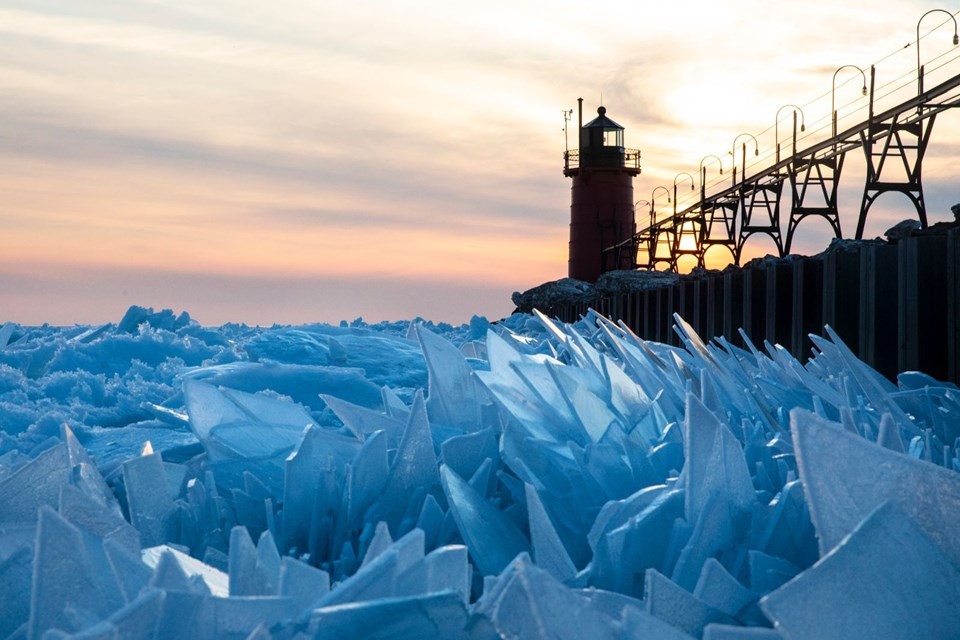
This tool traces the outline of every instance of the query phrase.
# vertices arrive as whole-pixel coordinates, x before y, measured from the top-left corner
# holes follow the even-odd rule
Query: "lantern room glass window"
[[[605,129],[603,133],[603,146],[608,147],[623,147],[623,129]]]

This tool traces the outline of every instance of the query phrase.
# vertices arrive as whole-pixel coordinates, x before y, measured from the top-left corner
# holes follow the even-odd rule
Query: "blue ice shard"
[[[528,552],[530,547],[529,542],[504,513],[500,511],[491,503],[482,497],[454,472],[443,464],[439,469],[444,491],[459,532],[469,549],[471,558],[482,575],[491,575],[499,573],[521,552]]]
[[[821,555],[825,555],[858,526],[860,522],[883,502],[890,501],[912,520],[954,562],[960,564],[960,539],[953,532],[960,530],[960,475],[953,471],[897,453],[845,431],[837,425],[802,410],[793,410],[791,414],[791,425],[799,472],[818,537]]]
[[[3,614],[0,618],[0,637],[10,637],[22,625],[29,619],[30,611],[31,594],[28,586],[31,580],[33,569],[33,560],[31,547],[25,546],[20,546],[15,549],[3,549],[4,553],[0,563],[0,610]]]
[[[424,531],[426,548],[434,548],[441,544],[441,537],[444,533],[445,523],[447,519],[447,515],[439,505],[436,499],[433,495],[428,494],[424,501],[416,522],[416,527]]]
[[[693,592],[703,569],[705,563],[708,559],[724,555],[732,555],[735,536],[735,525],[731,517],[726,497],[715,491],[700,509],[689,540],[680,553],[671,577],[675,583],[686,590]]]
[[[66,445],[61,443],[40,453],[34,458],[0,479],[0,524],[36,522],[37,510],[41,505],[56,506],[59,500],[60,486],[68,481],[71,471],[70,463]]]
[[[680,587],[654,569],[648,569],[646,573],[645,604],[649,613],[695,637],[700,637],[705,627],[711,623],[734,623],[733,618],[714,608]]]
[[[641,609],[629,607],[622,611],[620,639],[625,640],[632,638],[647,638],[659,640],[693,640],[692,636],[676,627],[669,624]]]
[[[702,571],[692,594],[710,606],[732,617],[736,617],[745,607],[757,599],[758,595],[748,589],[733,577],[719,561],[714,558],[704,561]]]
[[[71,632],[79,631],[106,617],[125,603],[124,597],[99,540],[90,534],[85,534],[64,519],[49,507],[43,506],[39,511],[34,555],[28,637],[39,638],[46,630],[55,629]]]
[[[205,597],[200,600],[198,613],[193,625],[182,625],[178,634],[169,634],[164,637],[186,637],[195,636],[213,638],[246,638],[257,626],[262,624],[268,627],[292,618],[297,612],[294,608],[294,599],[283,597],[235,597],[225,598]],[[175,608],[171,607],[169,616],[176,624]]]
[[[325,606],[314,610],[306,627],[307,637],[323,640],[337,640],[354,637],[375,638],[388,638],[400,640],[416,640],[432,638],[455,640],[495,640],[500,637],[485,618],[471,615],[458,595],[452,591],[408,597],[387,598],[371,601]]]
[[[144,549],[141,554],[144,565],[154,569],[159,566],[162,558],[166,558],[177,563],[180,569],[187,578],[197,577],[204,582],[209,593],[218,597],[227,597],[229,593],[229,578],[227,574],[192,557],[173,547],[166,545]]]
[[[11,339],[16,328],[14,323],[7,321],[0,329],[0,350],[7,346]]]
[[[398,442],[403,431],[406,420],[402,420],[369,408],[351,403],[345,400],[324,394],[322,398],[327,405],[341,421],[347,429],[361,441],[376,431],[385,431],[388,435],[391,444]]]
[[[485,429],[481,431],[452,437],[444,441],[441,446],[442,462],[463,478],[470,478],[487,459],[493,460],[494,464],[499,463],[498,444],[496,435],[492,429]]]
[[[104,551],[112,572],[115,577],[124,598],[129,603],[136,599],[141,590],[147,586],[151,578],[151,567],[144,561],[142,552],[135,555],[129,553],[126,549],[116,542],[107,540],[104,544]]]
[[[231,596],[266,596],[277,595],[280,569],[280,560],[269,532],[263,533],[258,545],[254,545],[245,526],[236,526],[231,529],[229,555],[229,592]]]
[[[746,627],[718,624],[711,624],[706,626],[701,640],[784,640],[785,636],[781,635],[777,630],[763,627]]]
[[[554,577],[563,582],[570,580],[577,574],[577,570],[558,535],[546,510],[536,491],[530,484],[525,485],[526,501],[534,559],[539,567],[551,573]]]
[[[557,385],[575,418],[576,424],[586,437],[580,436],[574,441],[581,445],[585,445],[589,442],[597,443],[601,440],[612,425],[625,426],[616,412],[612,410],[607,400],[608,390],[602,387],[603,379],[599,376],[584,376],[585,370],[569,367],[548,367],[548,371],[553,375]],[[595,391],[589,388],[590,378],[595,378],[599,384]]]
[[[96,503],[100,504],[115,515],[122,515],[117,499],[99,471],[97,465],[77,439],[70,427],[65,424],[60,427],[60,437],[66,447],[67,459],[68,463],[71,467],[71,484]]]
[[[730,430],[690,392],[687,397],[684,437],[685,464],[682,477],[686,487],[685,517],[688,522],[695,522],[699,513],[714,494],[722,496],[732,515],[749,510],[756,501],[752,479],[746,463],[742,446]]]
[[[415,529],[402,537],[351,576],[344,580],[331,591],[320,598],[313,606],[322,607],[397,596],[397,583],[399,576],[424,559],[424,536],[422,531]]]
[[[381,521],[376,526],[374,535],[363,554],[363,560],[361,564],[361,568],[369,563],[389,548],[394,543],[386,523]]]
[[[257,563],[264,577],[267,594],[274,595],[278,593],[281,564],[281,559],[271,532],[272,531],[268,530],[261,534],[257,544]]]
[[[107,619],[92,627],[69,637],[87,640],[105,640],[119,638],[135,638],[170,637],[165,635],[172,627],[163,623],[164,614],[170,610],[169,601],[178,599],[170,593],[157,588],[147,588],[142,591],[137,598],[115,612]],[[178,609],[176,614],[181,617],[190,615],[190,610]]]
[[[346,474],[346,468],[356,457],[360,449],[360,442],[351,437],[345,436],[328,429],[311,425],[303,433],[300,441],[284,462],[283,509],[282,519],[284,547],[308,550],[310,541],[318,537],[320,533],[312,531],[316,515],[335,511],[339,505],[339,498],[336,494]]]
[[[865,518],[863,522],[815,565],[761,600],[761,607],[786,637],[799,639],[861,637],[882,640],[907,637],[926,638],[960,638],[960,565],[906,514],[891,502],[884,502]],[[851,579],[869,588],[851,588]]]
[[[801,572],[800,568],[788,561],[756,550],[749,550],[748,557],[750,580],[750,586],[753,591],[760,594],[765,594],[779,587]]]
[[[810,566],[818,556],[813,526],[810,520],[802,485],[799,481],[795,480],[787,483],[766,508],[768,512],[765,524],[753,541],[754,549],[786,560],[797,566],[803,567]],[[759,518],[754,523],[759,524]]]
[[[482,418],[481,407],[486,401],[483,389],[474,378],[472,370],[459,350],[443,338],[433,333],[421,325],[416,325],[416,334],[422,348],[428,371],[428,392],[427,409],[432,421],[468,432],[479,430],[482,426]]]
[[[73,485],[63,484],[60,488],[58,511],[62,516],[76,526],[106,541],[113,541],[125,549],[128,553],[137,554],[140,550],[141,533],[125,520],[119,510],[111,508],[97,501]]]
[[[418,393],[414,400],[410,415],[391,467],[389,477],[377,504],[376,517],[387,522],[395,532],[412,502],[416,502],[416,514],[420,509],[420,504],[427,493],[434,492],[439,493],[439,481],[436,456],[426,409],[422,394]]]
[[[243,471],[252,471],[278,498],[282,493],[284,467],[287,456],[300,443],[305,427],[316,424],[302,406],[284,400],[226,389],[218,389],[204,382],[185,380],[184,385],[184,396],[192,430],[204,446],[218,483],[227,487],[243,487]]]
[[[313,412],[322,412],[326,405],[321,399],[322,394],[335,396],[366,407],[377,408],[381,407],[381,394],[378,386],[367,379],[362,369],[338,366],[321,366],[298,364],[282,364],[275,362],[240,362],[217,366],[203,367],[189,371],[184,377],[189,381],[203,381],[213,386],[232,389],[256,396],[260,391],[270,390],[289,398]]]
[[[601,536],[623,525],[631,518],[639,514],[651,504],[667,487],[666,485],[654,485],[640,489],[630,496],[620,500],[611,500],[604,504],[596,518],[587,536],[591,548],[596,551]]]
[[[328,573],[285,555],[281,561],[279,580],[278,595],[288,597],[294,600],[296,610],[306,609],[329,592],[330,588],[330,579]]]
[[[475,612],[488,617],[503,638],[549,638],[558,640],[580,638],[618,638],[620,634],[619,619],[612,618],[593,605],[588,598],[561,583],[547,572],[534,565],[527,554],[521,554],[497,577],[491,589],[487,590],[475,606]]]
[[[205,584],[201,579],[192,582],[175,557],[169,552],[162,552],[147,586],[167,591],[195,592],[202,595],[210,593]]]
[[[905,453],[905,448],[900,433],[899,428],[893,418],[889,413],[885,413],[881,418],[878,432],[877,443],[893,451],[900,453]]]
[[[542,365],[547,362],[561,364],[557,360],[548,356],[521,353],[507,341],[491,331],[488,335],[488,353],[490,364],[490,371],[478,371],[474,374],[500,406],[516,418],[525,431],[535,433],[546,439],[552,438],[556,429],[550,425],[556,423],[559,415],[561,422],[566,419],[565,406],[547,401],[532,401],[529,396],[531,392],[538,398],[542,398],[553,386]],[[525,375],[528,370],[532,372],[530,376]]]
[[[467,548],[461,545],[448,545],[435,550],[396,576],[395,587],[392,595],[398,597],[409,597],[432,593],[452,591],[458,593],[465,604],[469,602],[472,572],[469,564]]]
[[[470,478],[469,483],[479,494],[485,497],[489,497],[496,488],[497,479],[494,468],[494,463],[492,459],[487,458]]]
[[[153,453],[148,442],[142,455],[131,459],[123,463],[122,470],[131,523],[140,533],[140,541],[143,547],[152,547],[173,540],[175,532],[175,520],[176,508],[168,490],[163,462],[159,453]]]
[[[368,438],[363,444],[349,468],[345,484],[347,507],[347,519],[346,526],[352,530],[361,527],[363,517],[367,510],[379,500],[389,478],[389,472],[387,437],[384,432],[377,432]]]
[[[591,584],[600,588],[642,597],[647,569],[661,567],[668,554],[668,547],[675,522],[682,517],[684,492],[676,489],[662,492],[645,508],[638,514],[629,518],[624,524],[609,531],[599,538],[594,558],[591,563]]]

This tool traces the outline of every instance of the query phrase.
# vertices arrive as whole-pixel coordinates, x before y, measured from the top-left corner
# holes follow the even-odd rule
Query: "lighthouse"
[[[604,105],[598,108],[596,118],[583,125],[582,98],[578,102],[579,148],[565,151],[564,175],[572,179],[568,275],[572,278],[593,283],[605,271],[635,268],[635,251],[631,243],[636,231],[634,215],[633,178],[640,173],[639,150],[624,148],[624,128],[608,117]]]

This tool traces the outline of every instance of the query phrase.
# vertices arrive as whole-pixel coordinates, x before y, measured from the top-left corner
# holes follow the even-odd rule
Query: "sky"
[[[636,200],[644,200],[660,185],[690,197],[689,179],[708,153],[724,158],[724,177],[710,164],[709,191],[728,179],[731,144],[741,132],[756,136],[760,154],[746,163],[749,173],[770,160],[777,110],[781,144],[789,135],[790,104],[801,106],[811,142],[829,125],[831,87],[844,124],[865,111],[859,71],[841,65],[877,66],[878,85],[890,86],[888,101],[915,90],[917,20],[936,5],[905,0],[781,3],[757,0],[669,3],[611,2],[589,6],[580,2],[519,0],[470,3],[446,1],[216,0],[0,0],[0,322],[68,324],[117,321],[130,304],[187,311],[202,323],[290,324],[422,317],[461,323],[476,314],[498,319],[512,311],[511,294],[566,275],[570,186],[563,174],[564,112],[582,96],[586,121],[603,101],[609,116],[625,127],[626,146],[641,149],[643,173],[634,180]],[[931,222],[950,219],[949,206],[959,201],[960,117],[948,112],[939,116],[923,170]],[[945,61],[956,57],[949,16],[942,12],[926,16],[920,26],[922,59]],[[863,186],[864,160],[850,153],[841,194],[841,215],[852,232]],[[872,210],[867,236],[915,214],[905,198],[887,194]],[[816,254],[830,240],[826,224],[815,220],[799,228],[795,252]],[[931,73],[928,83],[960,72],[960,60]],[[745,255],[762,255],[773,248],[759,241]],[[671,209],[659,191],[658,214]]]

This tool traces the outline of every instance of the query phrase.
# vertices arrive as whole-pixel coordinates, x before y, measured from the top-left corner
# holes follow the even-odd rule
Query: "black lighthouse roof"
[[[613,129],[624,130],[624,127],[620,125],[608,117],[606,115],[606,109],[604,106],[600,106],[597,111],[599,116],[582,126],[585,129],[589,129],[598,128],[608,130]]]

